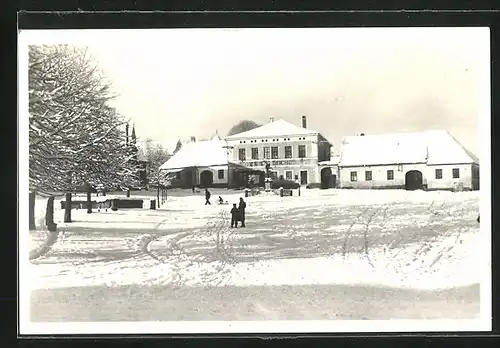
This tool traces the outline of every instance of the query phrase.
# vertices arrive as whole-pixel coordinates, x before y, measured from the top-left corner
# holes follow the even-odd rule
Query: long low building
[[[340,188],[403,188],[409,190],[421,189],[428,190],[442,190],[452,189],[479,190],[479,159],[464,147],[448,132],[444,130],[433,130],[423,132],[371,135],[350,136],[343,139],[340,160],[338,164],[338,171],[340,179]]]

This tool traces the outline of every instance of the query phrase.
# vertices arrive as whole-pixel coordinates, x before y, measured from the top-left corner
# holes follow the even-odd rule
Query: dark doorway
[[[308,171],[300,171],[300,179],[301,185],[307,185],[308,181]]]
[[[212,171],[206,170],[205,170],[201,172],[200,177],[200,186],[203,187],[207,187],[212,185],[213,183],[213,175]]]
[[[336,185],[337,177],[334,173],[331,177],[331,186],[332,188],[336,188]]]
[[[180,187],[185,188],[192,188],[192,186],[197,184],[196,179],[196,170],[193,168],[188,168],[180,172],[180,176],[178,178]],[[176,180],[177,182],[177,177]]]
[[[330,168],[323,168],[321,171],[321,189],[327,189],[331,187],[331,180],[332,172]]]
[[[405,189],[408,190],[418,190],[423,189],[423,179],[421,171],[413,170],[408,172],[407,172],[405,176]]]

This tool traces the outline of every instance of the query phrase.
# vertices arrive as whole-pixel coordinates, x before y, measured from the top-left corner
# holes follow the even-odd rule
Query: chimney
[[[302,116],[302,128],[307,128],[307,123],[306,116]]]
[[[274,117],[270,116],[272,117],[269,117],[269,121],[270,123],[274,122]]]
[[[191,142],[196,142],[196,137],[195,136],[191,136]]]

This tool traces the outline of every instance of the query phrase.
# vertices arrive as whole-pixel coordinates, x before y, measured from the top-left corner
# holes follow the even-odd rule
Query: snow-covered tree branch
[[[134,157],[136,153],[130,144],[126,143],[124,128],[125,121],[109,103],[114,97],[110,85],[87,53],[86,48],[63,45],[53,46],[30,46],[29,53],[29,150],[30,169],[29,173],[31,190],[47,192],[71,192],[77,187],[89,184],[99,184],[110,187],[130,187],[138,181],[138,168]]]

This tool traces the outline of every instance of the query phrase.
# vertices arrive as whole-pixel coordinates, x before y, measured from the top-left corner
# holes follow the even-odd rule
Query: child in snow
[[[210,200],[211,195],[209,191],[207,190],[209,189],[205,189],[205,196],[206,200],[205,205],[211,205]]]
[[[238,221],[240,217],[239,216],[239,211],[236,205],[234,202],[233,207],[230,212],[231,212],[231,228],[237,228]]]

